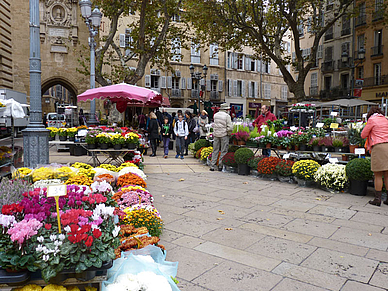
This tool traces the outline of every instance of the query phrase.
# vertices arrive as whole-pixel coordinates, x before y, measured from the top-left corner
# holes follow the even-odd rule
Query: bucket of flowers
[[[292,174],[295,176],[299,186],[306,187],[310,187],[315,185],[314,176],[315,172],[319,169],[320,166],[316,161],[312,160],[302,160],[294,163],[292,167]]]
[[[248,162],[254,155],[253,151],[251,149],[242,147],[236,151],[234,156],[238,166],[238,174],[241,175],[249,175],[250,173],[250,167],[248,166]]]
[[[48,127],[46,128],[50,131],[49,134],[49,141],[51,141],[55,140],[55,138],[58,133],[59,129],[55,127]]]
[[[250,167],[251,171],[251,175],[255,176],[259,176],[259,172],[257,170],[259,161],[260,161],[265,157],[261,155],[259,156],[255,156],[250,159],[249,160],[247,164]]]
[[[200,159],[201,157],[201,160],[206,162],[208,157],[213,151],[213,147],[209,146],[210,147],[206,147],[202,149]]]
[[[237,163],[234,156],[235,154],[235,152],[227,152],[222,159],[223,167],[223,172],[234,173],[238,172],[237,171]]]
[[[273,181],[276,180],[277,180],[276,165],[282,160],[276,157],[265,157],[267,158],[263,158],[260,162],[259,160],[257,169],[260,175],[261,173],[262,177]]]
[[[103,133],[99,133],[96,137],[99,144],[100,149],[107,149],[109,148],[109,144],[111,141],[110,136],[105,132],[101,132]]]
[[[125,134],[125,142],[127,145],[129,150],[130,149],[136,149],[137,146],[139,142],[139,135],[137,133],[133,132],[129,132]]]
[[[123,137],[121,133],[117,133],[111,136],[111,143],[113,144],[113,148],[116,150],[120,150],[125,142],[125,138]]]
[[[333,149],[333,141],[332,137],[328,136],[327,137],[323,137],[321,140],[322,145],[321,143],[322,148],[321,148],[323,152],[331,152]]]
[[[329,163],[324,165],[317,170],[314,175],[314,179],[319,185],[325,189],[329,190],[331,192],[343,192],[347,186],[348,182],[348,177],[346,176],[345,165],[342,165]]]
[[[98,141],[97,136],[99,133],[100,132],[93,130],[89,130],[85,137],[85,142],[86,142],[89,149],[96,149],[97,139]]]
[[[275,171],[278,176],[279,181],[282,182],[286,182],[291,183],[293,182],[292,175],[293,177],[292,171],[292,167],[294,163],[294,161],[288,160],[283,160],[283,159],[279,161],[279,162],[275,167]]]
[[[69,141],[75,141],[75,135],[77,134],[78,130],[76,127],[71,127],[73,128],[68,128],[67,130],[67,134],[69,138]]]
[[[66,141],[67,139],[67,128],[59,128],[58,131],[59,140],[62,141]]]

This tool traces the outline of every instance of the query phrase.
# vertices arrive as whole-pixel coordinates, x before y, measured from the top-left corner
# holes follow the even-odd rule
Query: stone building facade
[[[12,68],[13,54],[12,39],[11,28],[12,30],[11,21],[11,0],[0,0],[0,88],[4,88],[13,89],[13,72]]]

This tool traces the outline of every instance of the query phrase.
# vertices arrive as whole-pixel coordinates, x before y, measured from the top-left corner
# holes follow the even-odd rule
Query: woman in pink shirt
[[[361,138],[367,138],[367,148],[371,153],[371,169],[374,173],[375,196],[374,200],[368,201],[371,205],[381,206],[381,201],[383,182],[383,178],[386,183],[386,187],[388,187],[388,121],[379,107],[375,107],[370,109],[367,116],[367,123],[361,134]],[[388,205],[388,199],[383,203]]]

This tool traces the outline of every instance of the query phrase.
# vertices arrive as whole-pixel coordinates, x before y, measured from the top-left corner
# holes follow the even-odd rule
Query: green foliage
[[[208,147],[209,145],[209,141],[205,139],[200,139],[194,143],[194,148],[195,152],[196,152],[200,149],[204,147]]]
[[[239,164],[247,164],[250,158],[251,159],[254,155],[253,151],[247,148],[239,148],[235,153],[235,159],[238,165]]]
[[[260,133],[258,130],[258,127],[255,126],[253,130],[254,131],[251,131],[249,135],[249,139],[253,139],[262,135]]]
[[[235,160],[235,153],[233,152],[229,152],[227,153],[226,153],[222,159],[222,163],[226,165],[226,166],[237,167],[237,164]]]
[[[373,173],[371,170],[371,163],[369,159],[357,158],[355,158],[348,162],[346,166],[346,174],[348,178],[353,180],[364,181],[369,180],[373,178]]]
[[[235,152],[240,148],[236,145],[229,145],[228,150],[228,152]]]
[[[248,164],[248,166],[252,169],[253,169],[257,170],[258,164],[265,156],[261,156],[263,155],[259,156],[255,156],[250,159],[247,164]]]

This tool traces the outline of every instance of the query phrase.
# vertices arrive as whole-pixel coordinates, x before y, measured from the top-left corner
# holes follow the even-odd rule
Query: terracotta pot
[[[342,161],[348,161],[348,156],[346,155],[342,155]]]
[[[277,149],[280,150],[282,149],[282,146],[277,146]]]
[[[298,151],[299,149],[299,145],[295,145],[294,147],[295,151]]]
[[[267,149],[270,149],[271,147],[271,143],[267,143],[266,146]]]
[[[247,143],[244,141],[237,141],[237,144],[240,145],[244,145]]]
[[[355,153],[355,149],[358,148],[358,145],[349,145],[349,149],[350,153]]]
[[[233,138],[233,145],[238,145],[237,140],[234,140]]]

